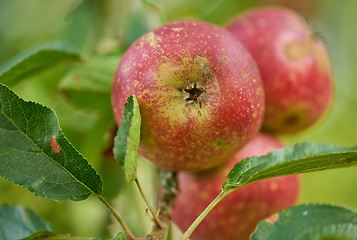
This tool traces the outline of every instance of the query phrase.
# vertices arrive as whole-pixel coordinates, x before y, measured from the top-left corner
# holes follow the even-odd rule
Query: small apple
[[[264,115],[265,99],[263,88],[259,73],[253,60],[247,51],[229,32],[222,28],[209,23],[191,20],[181,20],[166,24],[143,35],[128,49],[121,60],[116,72],[112,88],[112,101],[114,113],[117,123],[120,124],[123,115],[124,105],[129,95],[135,94],[139,104],[142,120],[140,153],[159,167],[171,170],[186,170],[197,171],[213,167],[225,162],[249,141],[260,129]]]
[[[297,175],[291,175],[260,181],[243,187],[230,194],[218,203],[203,220],[194,231],[192,235],[193,240],[238,240],[248,239],[250,235],[254,230],[258,222],[264,219],[272,214],[295,204],[297,200],[299,191],[299,179]],[[175,200],[175,205],[172,211],[172,219],[182,231],[185,231],[198,216],[221,191],[223,183],[227,175],[236,163],[247,157],[263,155],[271,151],[283,147],[280,141],[275,137],[265,134],[259,134],[254,138],[226,164],[222,167],[198,173],[178,172],[178,180],[180,191]]]
[[[293,11],[279,7],[264,7],[247,11],[237,16],[227,23],[226,27],[250,52],[256,62],[261,75],[266,96],[266,111],[262,129],[272,132],[281,133],[296,133],[309,127],[327,113],[332,104],[334,88],[333,77],[330,60],[327,49],[321,39],[309,27],[305,19]]]

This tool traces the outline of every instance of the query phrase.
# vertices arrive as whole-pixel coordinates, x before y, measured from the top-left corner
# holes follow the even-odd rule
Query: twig
[[[223,191],[206,207],[206,208],[195,220],[191,225],[185,232],[182,236],[181,239],[182,240],[188,240],[192,233],[196,228],[199,224],[213,208],[215,206],[227,195],[231,192]]]
[[[128,226],[125,222],[124,220],[108,202],[101,196],[100,195],[96,195],[96,196],[111,212],[120,224],[122,227],[124,231],[130,240],[138,240],[138,238],[136,238],[130,230]]]
[[[163,227],[154,210],[147,198],[142,189],[140,183],[138,179],[138,177],[136,177],[135,180],[135,182],[141,195],[145,202],[155,221],[156,225],[160,228],[162,228]]]

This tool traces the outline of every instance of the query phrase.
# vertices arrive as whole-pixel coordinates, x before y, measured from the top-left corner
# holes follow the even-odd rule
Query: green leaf
[[[137,163],[138,149],[140,141],[140,132],[141,120],[139,106],[136,97],[133,95],[129,96],[125,105],[124,115],[116,136],[115,139],[113,152],[116,159],[123,169],[125,173],[126,179],[129,182],[133,182],[137,175]]]
[[[113,77],[121,55],[117,55],[109,56],[95,56],[89,61],[81,65],[74,69],[65,76],[60,83],[59,88],[66,98],[71,102],[81,107],[88,108],[88,107],[97,109],[110,108],[111,112],[111,86],[113,81]]]
[[[252,240],[265,240],[288,239],[311,240],[311,239],[320,240],[343,240],[347,239],[352,240],[357,240],[357,212],[342,207],[329,205],[309,204],[311,205],[301,205],[292,207],[275,214],[259,223],[255,231],[250,238]]]
[[[4,85],[0,83],[0,175],[27,189],[37,195],[50,198],[56,200],[72,200],[77,201],[86,199],[93,193],[99,195],[102,190],[102,185],[101,178],[77,150],[72,146],[64,135],[59,126],[57,118],[53,110],[34,102],[27,102],[21,99],[12,91]]]
[[[65,17],[66,22],[65,26],[61,29],[62,33],[61,39],[77,49],[78,49],[87,56],[92,54],[94,49],[95,49],[99,39],[103,38],[103,28],[107,25],[107,21],[104,20],[109,16],[107,5],[97,1],[79,1],[68,11]]]
[[[45,70],[56,67],[63,64],[77,62],[81,60],[80,56],[75,52],[71,51],[68,47],[60,45],[54,45],[50,46],[46,46],[34,49],[27,52],[18,57],[10,62],[0,69],[0,82],[9,85],[13,85],[24,79],[39,73]]]
[[[48,231],[38,231],[25,238],[21,239],[22,240],[105,240],[102,238],[98,238],[80,237],[75,237],[67,235],[59,235],[55,233]]]
[[[349,148],[345,147],[341,147],[320,143],[299,143],[267,154],[263,156],[247,158],[235,165],[228,175],[224,184],[223,185],[223,189],[229,189],[239,188],[254,182],[269,178],[281,176],[324,170],[329,169],[356,166],[357,164],[357,147]]]
[[[51,230],[51,226],[32,211],[30,209],[24,208],[20,206],[10,206],[2,205],[0,208],[0,239],[5,240],[13,240],[23,238],[31,234],[36,231],[41,230]]]

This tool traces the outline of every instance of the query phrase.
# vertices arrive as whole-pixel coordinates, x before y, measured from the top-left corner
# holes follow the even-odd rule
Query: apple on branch
[[[116,120],[119,125],[123,116],[124,104],[128,96],[133,94],[137,97],[142,118],[140,152],[145,157],[159,167],[173,171],[184,170],[196,171],[210,168],[224,163],[250,140],[255,136],[261,127],[264,115],[265,99],[262,83],[256,65],[247,50],[225,29],[206,22],[191,20],[181,20],[166,24],[143,35],[128,49],[121,60],[116,72],[112,89],[112,103]]]

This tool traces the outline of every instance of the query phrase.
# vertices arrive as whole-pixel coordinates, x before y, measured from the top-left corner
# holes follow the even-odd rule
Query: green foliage
[[[56,115],[52,110],[37,103],[24,101],[4,85],[0,84],[0,91],[0,175],[22,186],[37,195],[57,200],[72,200],[77,201],[86,199],[92,193],[99,195],[102,190],[102,183],[100,177],[84,158],[76,150],[68,141],[60,129]]]
[[[301,205],[292,207],[282,211],[260,222],[255,231],[250,238],[252,240],[266,240],[289,239],[309,240],[313,239],[320,240],[344,240],[346,239],[353,240],[357,239],[357,212],[347,209],[342,207],[322,204],[310,204],[308,205]]]
[[[59,84],[59,88],[65,96],[67,100],[82,108],[102,109],[111,109],[110,95],[111,93],[111,87],[115,70],[118,64],[120,58],[120,54],[116,54],[112,56],[104,56],[98,55],[93,57],[87,62],[79,66],[66,74]]]
[[[357,147],[349,148],[335,146],[327,144],[317,143],[301,143],[274,151],[264,156],[247,158],[236,164],[227,176],[226,181],[223,185],[223,189],[230,188],[236,188],[265,179],[286,175],[298,174],[329,169],[348,167],[357,165]]]
[[[0,207],[0,239],[5,240],[15,240],[20,239],[26,237],[36,231],[41,230],[52,230],[50,225],[29,209],[18,206],[8,206],[4,205]]]
[[[44,46],[24,53],[3,67],[0,71],[0,82],[4,83],[10,86],[13,85],[26,78],[28,78],[41,72],[60,65],[65,64],[81,61],[80,56],[75,52],[71,51],[68,47],[59,45],[54,45],[50,46]]]
[[[137,175],[137,163],[138,151],[140,140],[140,132],[141,120],[139,106],[136,97],[133,95],[129,96],[125,105],[124,115],[120,126],[117,132],[117,136],[115,137],[114,148],[114,155],[120,165],[121,165],[125,172],[126,179],[128,182],[132,182],[136,179]]]

